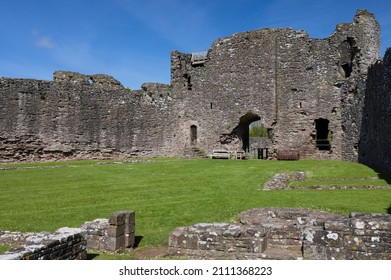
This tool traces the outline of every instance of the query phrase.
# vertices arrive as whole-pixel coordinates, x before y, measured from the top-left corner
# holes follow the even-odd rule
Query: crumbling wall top
[[[65,71],[55,71],[54,74],[53,79],[55,83],[71,82],[75,84],[86,85],[97,85],[113,87],[119,87],[123,88],[122,84],[111,76],[102,74],[86,75],[75,72]]]

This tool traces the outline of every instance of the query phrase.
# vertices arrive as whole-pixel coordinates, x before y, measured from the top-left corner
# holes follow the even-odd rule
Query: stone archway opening
[[[251,112],[249,112],[239,118],[239,123],[234,127],[230,133],[225,133],[220,136],[220,142],[224,149],[230,151],[244,152],[249,156],[251,155],[260,159],[268,159],[268,151],[271,147],[272,137],[272,129],[265,126],[265,125],[262,121],[260,116]]]
[[[262,118],[258,115],[250,112],[244,115],[245,116],[240,117],[238,126],[234,129],[235,134],[236,134],[241,141],[243,151],[247,152],[248,154],[250,151],[250,133],[251,125],[255,122],[259,122]]]

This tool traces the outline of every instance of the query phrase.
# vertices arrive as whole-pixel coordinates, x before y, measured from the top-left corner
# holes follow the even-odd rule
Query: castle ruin
[[[240,33],[216,40],[207,52],[188,54],[175,51],[171,53],[171,85],[152,83],[143,84],[141,90],[128,90],[112,77],[105,75],[84,75],[77,73],[61,71],[55,72],[53,81],[0,78],[0,162],[93,158],[193,156],[199,151],[209,154],[214,149],[251,153],[249,125],[258,120],[267,130],[267,136],[262,148],[268,148],[268,158],[275,158],[278,150],[297,151],[301,158],[337,159],[362,162],[391,171],[390,152],[383,153],[390,145],[390,137],[384,138],[390,131],[389,119],[391,112],[389,85],[391,64],[390,52],[386,53],[384,61],[380,61],[380,27],[374,16],[365,10],[358,10],[352,23],[339,24],[328,39],[311,39],[306,32],[301,30],[268,28]]]

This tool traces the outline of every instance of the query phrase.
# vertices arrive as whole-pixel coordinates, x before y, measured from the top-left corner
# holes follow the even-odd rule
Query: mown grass
[[[314,190],[262,191],[263,184],[277,172],[305,171],[309,181],[326,180],[330,181],[363,178],[380,185],[389,184],[373,170],[360,164],[337,161],[266,161],[250,160],[246,161],[206,160],[154,159],[156,160],[122,164],[99,164],[95,161],[35,164],[0,165],[0,167],[15,168],[7,170],[0,170],[0,228],[15,231],[52,231],[64,226],[78,227],[86,221],[98,218],[107,218],[115,211],[130,209],[136,211],[136,234],[141,241],[139,247],[167,246],[169,232],[179,226],[186,226],[199,222],[232,222],[236,220],[240,212],[257,207],[298,207],[325,210],[345,214],[352,212],[386,213],[391,204],[391,190]]]
[[[3,244],[0,244],[0,254],[1,254],[11,249],[11,246]]]

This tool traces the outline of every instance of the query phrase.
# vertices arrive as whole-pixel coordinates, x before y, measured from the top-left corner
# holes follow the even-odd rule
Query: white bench
[[[213,150],[212,155],[212,159],[230,159],[231,153],[229,151],[223,150]]]

